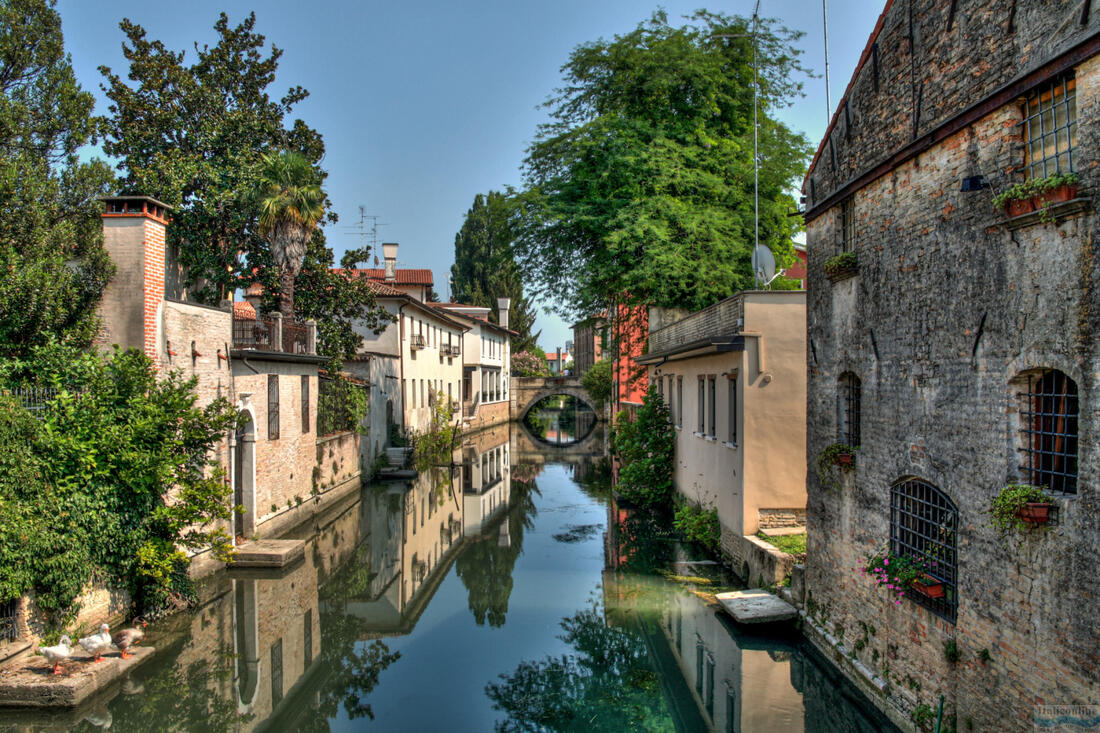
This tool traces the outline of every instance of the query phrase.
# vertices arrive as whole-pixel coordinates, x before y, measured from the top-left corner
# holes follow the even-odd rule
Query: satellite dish
[[[759,283],[767,284],[774,278],[776,269],[776,264],[774,256],[768,247],[763,245],[757,245],[753,251],[752,260],[752,267],[755,275]]]

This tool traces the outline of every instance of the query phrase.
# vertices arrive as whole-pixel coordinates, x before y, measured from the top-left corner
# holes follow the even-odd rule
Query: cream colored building
[[[462,415],[465,426],[474,429],[509,421],[510,337],[516,333],[508,329],[508,311],[510,299],[501,297],[498,301],[498,323],[489,321],[490,308],[454,303],[439,303],[437,307],[468,326],[469,330],[464,333],[462,346],[463,378],[461,395]]]
[[[676,488],[693,504],[717,509],[722,528],[722,549],[739,561],[746,553],[744,537],[765,528],[804,526],[806,498],[805,422],[806,396],[806,297],[803,291],[746,291],[650,332],[648,352],[636,360],[648,367],[649,380],[669,404],[676,437]]]

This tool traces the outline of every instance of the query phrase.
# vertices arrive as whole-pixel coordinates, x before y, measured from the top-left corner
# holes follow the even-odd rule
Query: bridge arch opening
[[[596,412],[586,400],[574,394],[552,392],[546,395],[538,396],[530,401],[521,421],[529,433],[540,443],[557,446],[573,445],[586,439],[595,427],[598,420]]]

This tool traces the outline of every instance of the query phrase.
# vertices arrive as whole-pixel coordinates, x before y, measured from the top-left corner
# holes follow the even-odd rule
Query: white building
[[[461,399],[464,425],[476,428],[509,421],[510,337],[515,333],[508,328],[508,311],[510,299],[501,297],[498,301],[498,324],[489,320],[490,308],[453,303],[436,304],[439,309],[467,326],[462,345],[463,373]]]

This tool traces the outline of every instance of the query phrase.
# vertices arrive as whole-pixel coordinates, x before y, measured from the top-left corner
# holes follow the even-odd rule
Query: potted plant
[[[845,472],[849,472],[855,468],[855,453],[859,449],[839,442],[830,445],[823,449],[818,457],[817,466],[819,478],[826,487],[839,488],[839,484],[831,474],[831,468],[836,467]]]
[[[1037,210],[1044,209],[1052,203],[1057,203],[1071,200],[1076,197],[1078,190],[1078,177],[1075,173],[1057,174],[1043,178],[1033,178],[1013,185],[993,199],[994,206],[1005,211],[1009,217],[1019,216]]]
[[[992,501],[989,511],[992,526],[996,529],[1003,540],[1011,530],[1026,530],[1031,526],[1046,524],[1049,520],[1053,499],[1040,487],[1027,484],[1009,484],[1001,489],[998,494]]]
[[[866,558],[859,569],[862,575],[869,577],[877,585],[884,588],[894,595],[893,602],[897,605],[901,605],[901,599],[909,588],[913,586],[916,581],[924,575],[923,567],[911,558],[888,551],[882,551]]]
[[[928,598],[935,599],[943,598],[945,594],[944,583],[941,581],[926,573],[922,573],[912,581],[911,588],[920,594]]]
[[[847,251],[828,258],[824,264],[823,269],[827,277],[832,281],[840,280],[855,274],[858,270],[858,259],[855,251]]]

